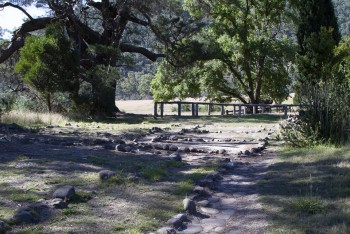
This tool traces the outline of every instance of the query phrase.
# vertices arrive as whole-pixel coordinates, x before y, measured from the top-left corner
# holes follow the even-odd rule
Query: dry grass
[[[1,119],[3,123],[16,123],[22,126],[26,126],[47,125],[60,125],[69,121],[70,120],[66,117],[60,114],[52,113],[43,113],[31,112],[25,111],[27,112],[19,111],[11,111],[11,112],[4,114]]]
[[[270,231],[273,233],[350,233],[350,148],[346,147],[342,148],[337,148],[330,146],[318,146],[313,148],[293,149],[284,149],[278,162],[271,166],[265,180],[261,182],[261,186],[263,195],[263,200],[272,220],[274,228]]]

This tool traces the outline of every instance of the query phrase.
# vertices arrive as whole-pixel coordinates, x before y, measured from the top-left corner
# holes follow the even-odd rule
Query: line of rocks
[[[223,175],[228,173],[238,165],[242,166],[244,164],[240,162],[234,162],[227,158],[222,160],[222,165],[218,172],[210,174],[203,178],[198,180],[192,191],[191,195],[183,200],[183,208],[185,213],[176,214],[167,221],[166,226],[159,229],[155,232],[150,234],[185,234],[208,233],[222,233],[225,231],[225,227],[229,220],[235,212],[235,207],[232,205],[236,198],[229,197],[227,198],[225,194],[220,194],[220,181],[223,180]],[[257,155],[261,155],[261,152],[266,149],[268,143],[268,139],[263,139],[261,146],[251,149],[249,153],[245,153],[246,156]]]

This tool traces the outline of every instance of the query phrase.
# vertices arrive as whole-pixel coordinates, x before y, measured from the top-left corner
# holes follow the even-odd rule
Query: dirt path
[[[130,172],[127,176],[138,168],[169,160],[172,154],[179,154],[187,166],[179,169],[184,173],[191,169],[205,165],[221,163],[219,172],[222,179],[211,186],[202,186],[203,193],[195,199],[198,214],[190,216],[190,221],[175,233],[264,233],[268,227],[267,218],[259,201],[259,192],[257,184],[264,174],[272,156],[269,146],[265,150],[266,137],[274,132],[276,125],[267,123],[261,124],[236,125],[226,124],[193,125],[179,124],[171,127],[153,128],[146,135],[144,130],[124,133],[113,131],[109,125],[105,128],[97,126],[80,128],[79,126],[49,127],[33,133],[14,126],[10,135],[0,131],[0,193],[6,197],[2,202],[3,207],[0,211],[0,218],[13,214],[19,203],[11,199],[21,191],[28,191],[32,197],[27,196],[21,206],[34,202],[39,198],[50,199],[52,191],[59,186],[67,184],[76,186],[78,190],[93,197],[84,204],[71,204],[72,215],[59,211],[57,215],[62,218],[47,220],[41,227],[44,233],[86,233],[86,227],[90,228],[92,233],[96,233],[100,230],[105,230],[105,233],[114,233],[115,226],[129,228],[139,224],[140,214],[156,209],[158,213],[164,211],[159,201],[168,200],[172,207],[176,207],[176,201],[170,199],[175,196],[171,191],[174,187],[174,181],[147,182],[125,187],[102,187],[98,177],[98,171],[108,169]],[[125,151],[114,150],[122,140],[125,144]],[[25,227],[28,233],[36,231],[35,227]],[[22,227],[13,226],[13,232],[17,230]],[[109,211],[104,210],[109,206]]]

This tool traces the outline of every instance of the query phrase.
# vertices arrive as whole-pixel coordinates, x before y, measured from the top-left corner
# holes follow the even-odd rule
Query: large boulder
[[[53,198],[60,198],[66,201],[74,195],[75,195],[75,188],[72,186],[67,185],[57,189],[53,194]]]

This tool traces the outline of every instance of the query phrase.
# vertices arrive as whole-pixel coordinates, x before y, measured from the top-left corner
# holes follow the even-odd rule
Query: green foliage
[[[183,2],[185,7],[195,18],[205,21],[207,25],[201,32],[183,40],[174,47],[170,57],[171,63],[164,62],[159,69],[155,78],[152,83],[152,90],[155,100],[168,100],[176,98],[182,99],[188,97],[207,96],[210,100],[223,101],[228,101],[233,98],[245,103],[259,103],[266,99],[273,99],[279,102],[287,97],[289,92],[288,88],[290,84],[289,69],[289,63],[293,60],[295,48],[291,39],[283,36],[282,28],[288,23],[288,9],[285,1],[247,1],[243,0],[231,2],[223,1],[202,1],[188,0]]]
[[[25,45],[21,51],[21,57],[15,67],[16,72],[23,76],[23,80],[38,91],[41,96],[46,100],[50,112],[51,110],[51,96],[56,92],[71,92],[75,90],[77,86],[78,59],[72,48],[69,39],[65,37],[64,28],[58,24],[52,24],[46,31],[45,36],[29,36],[26,40]]]
[[[303,1],[300,5],[300,12],[302,16],[298,31],[299,50],[297,58],[297,64],[299,76],[296,88],[297,92],[297,97],[301,103],[306,104],[308,108],[307,114],[304,119],[305,123],[311,128],[313,133],[317,132],[319,139],[323,139],[332,143],[341,144],[347,141],[348,133],[347,129],[350,122],[350,111],[348,105],[350,98],[349,92],[350,88],[349,80],[346,76],[347,65],[346,64],[346,54],[349,53],[344,44],[336,49],[340,39],[338,28],[331,1],[323,1],[321,5],[318,1]],[[323,17],[326,13],[327,17]]]
[[[306,122],[301,119],[294,117],[286,119],[280,123],[280,131],[282,138],[289,146],[296,147],[301,147],[312,146],[317,144],[320,143],[319,134],[318,129],[314,129],[307,124]]]

